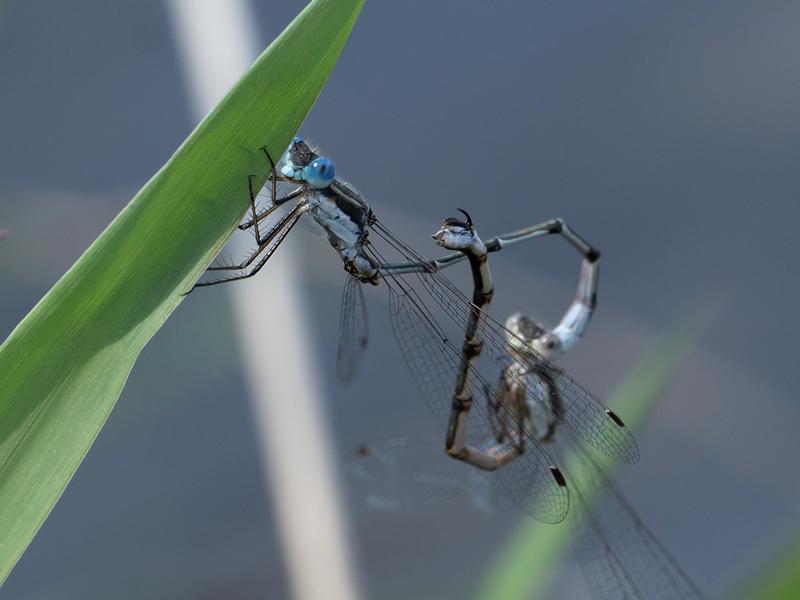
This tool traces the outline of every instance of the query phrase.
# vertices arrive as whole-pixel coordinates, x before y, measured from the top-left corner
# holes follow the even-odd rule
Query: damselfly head
[[[299,137],[295,137],[284,154],[281,160],[282,165],[280,169],[282,175],[287,178],[299,182],[304,181],[304,176],[303,171],[317,156],[311,148]]]
[[[298,182],[304,182],[314,189],[324,189],[332,183],[335,177],[335,167],[333,162],[329,157],[320,156],[304,141],[300,137],[295,137],[283,157],[282,161],[281,174],[285,177]]]
[[[540,324],[530,317],[519,312],[511,315],[505,322],[506,336],[506,340],[511,351],[518,354],[531,354],[531,349],[536,347],[541,340],[548,336],[547,330]]]
[[[528,343],[541,336],[546,333],[546,329],[530,317],[519,312],[511,315],[506,321],[505,328],[515,336]],[[506,337],[513,337],[508,335]]]
[[[548,331],[545,327],[526,315],[515,313],[506,320],[505,327],[507,331],[506,335],[508,346],[511,352],[523,355],[529,355],[533,352],[549,360],[563,351],[559,337]]]
[[[287,156],[288,158],[296,168],[302,168],[306,166],[317,156],[311,148],[299,137],[295,137],[287,150]]]

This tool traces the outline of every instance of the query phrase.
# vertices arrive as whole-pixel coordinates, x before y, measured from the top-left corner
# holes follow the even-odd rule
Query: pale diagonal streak
[[[260,276],[229,287],[233,299],[265,470],[271,484],[292,594],[300,600],[348,599],[360,597],[332,458],[334,453],[306,323],[302,317],[305,306],[289,248],[280,249]],[[213,108],[262,49],[247,0],[167,0],[193,114],[198,121]],[[247,252],[243,243],[228,245],[235,255]]]

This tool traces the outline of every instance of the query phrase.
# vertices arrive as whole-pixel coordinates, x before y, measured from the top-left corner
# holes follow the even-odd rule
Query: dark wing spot
[[[559,469],[554,466],[550,466],[551,474],[556,482],[560,487],[567,487],[566,481],[563,475]]]
[[[616,415],[613,411],[609,410],[606,410],[606,413],[611,419],[614,423],[620,427],[625,427],[625,425],[618,415]]]

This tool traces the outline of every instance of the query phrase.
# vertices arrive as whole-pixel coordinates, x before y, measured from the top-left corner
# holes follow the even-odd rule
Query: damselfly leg
[[[275,213],[289,201],[300,197],[299,193],[280,198],[277,197],[277,183],[280,179],[276,171],[276,165],[266,148],[262,148],[270,166],[270,173],[269,177],[271,200],[269,206],[260,213],[257,210],[257,194],[253,186],[254,175],[248,176],[248,189],[250,204],[251,217],[247,224],[239,225],[240,229],[253,228],[256,246],[250,255],[237,264],[212,265],[206,270],[211,272],[218,271],[239,271],[235,275],[196,283],[194,287],[205,287],[252,277],[259,272],[281,244],[305,211],[305,206],[303,202],[299,202],[286,213],[281,215],[266,231],[263,236],[259,227],[259,222]]]

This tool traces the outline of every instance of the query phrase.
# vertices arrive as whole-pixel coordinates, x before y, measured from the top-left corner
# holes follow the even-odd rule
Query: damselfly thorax
[[[366,206],[356,202],[348,195],[349,189],[336,186],[336,192],[329,190],[317,190],[309,196],[307,212],[325,232],[329,242],[341,257],[346,271],[364,283],[378,284],[378,272],[377,265],[365,252],[364,247],[367,242],[373,212]]]
[[[338,252],[343,261],[345,270],[363,282],[378,285],[378,270],[372,259],[363,251],[369,235],[368,229],[374,222],[374,216],[370,207],[361,195],[349,185],[335,177],[335,166],[330,159],[320,156],[301,139],[295,138],[282,159],[281,175],[289,182],[296,183],[307,190],[306,211],[326,233],[331,246]]]

